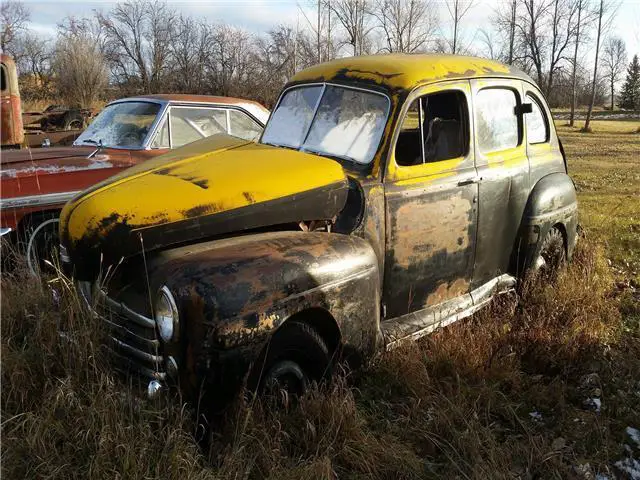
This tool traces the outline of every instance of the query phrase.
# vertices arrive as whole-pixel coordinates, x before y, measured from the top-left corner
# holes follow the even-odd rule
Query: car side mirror
[[[517,115],[521,115],[529,113],[532,113],[533,109],[532,103],[523,103],[518,106],[515,107],[515,114]]]

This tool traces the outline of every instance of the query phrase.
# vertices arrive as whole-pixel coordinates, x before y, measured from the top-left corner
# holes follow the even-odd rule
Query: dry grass
[[[624,434],[626,426],[640,427],[640,304],[637,292],[627,284],[619,286],[627,271],[610,269],[609,260],[624,251],[624,237],[609,235],[597,222],[598,203],[585,195],[602,193],[603,202],[615,201],[615,187],[628,196],[624,182],[601,181],[589,170],[614,175],[595,160],[603,148],[595,138],[600,128],[596,122],[591,136],[561,130],[567,149],[575,153],[570,165],[579,181],[583,216],[587,221],[587,238],[580,241],[574,261],[555,283],[530,285],[519,295],[503,296],[479,314],[409,346],[386,354],[355,376],[339,377],[324,390],[312,392],[288,412],[239,400],[227,412],[205,446],[194,441],[193,412],[176,398],[154,404],[138,400],[132,389],[113,376],[100,350],[101,333],[70,290],[64,289],[58,300],[19,268],[14,276],[2,276],[2,473],[5,478],[123,478],[132,479],[251,478],[375,478],[592,478],[596,474],[620,476],[613,463],[630,455],[640,456]],[[623,168],[635,160],[617,133],[606,149],[620,149],[619,159],[600,157]],[[57,336],[58,327],[73,333],[73,342]],[[585,402],[589,398],[602,401],[599,413]],[[614,222],[625,222],[625,212],[609,213]],[[586,141],[584,156],[577,145]]]

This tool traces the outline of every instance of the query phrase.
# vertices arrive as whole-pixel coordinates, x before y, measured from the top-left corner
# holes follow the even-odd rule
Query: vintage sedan
[[[442,55],[385,55],[341,59],[302,70],[286,85],[258,144],[227,137],[205,139],[130,170],[79,195],[66,205],[61,218],[61,257],[112,334],[109,341],[119,365],[142,376],[151,397],[173,384],[194,400],[204,391],[204,405],[219,403],[245,381],[258,392],[282,387],[296,393],[329,374],[337,358],[362,359],[470,315],[487,304],[494,296],[512,289],[527,272],[551,272],[572,256],[576,240],[577,212],[576,194],[545,98],[531,78],[514,68],[484,59]],[[112,266],[111,272],[109,282],[99,276]]]
[[[25,251],[29,265],[34,271],[42,266],[42,259],[50,256],[51,245],[57,247],[58,216],[63,204],[84,189],[129,167],[196,140],[221,133],[252,141],[258,139],[269,115],[268,110],[254,102],[235,98],[191,95],[149,95],[110,102],[70,147],[59,147],[2,152],[0,179],[1,200],[0,235],[7,235]]]

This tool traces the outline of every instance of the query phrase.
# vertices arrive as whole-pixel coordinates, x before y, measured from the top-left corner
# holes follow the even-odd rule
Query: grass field
[[[558,126],[569,157],[569,166],[578,186],[582,223],[586,229],[573,262],[555,283],[532,285],[520,296],[504,296],[483,312],[407,347],[386,355],[357,375],[338,377],[332,385],[308,395],[287,412],[240,400],[228,410],[205,447],[193,440],[199,433],[190,407],[183,407],[177,397],[154,405],[137,399],[112,376],[99,348],[100,333],[70,291],[64,289],[56,305],[42,285],[19,272],[2,278],[2,468],[3,478],[112,478],[135,479],[273,478],[277,479],[320,478],[388,479],[433,478],[554,478],[597,479],[630,478],[635,468],[640,476],[640,441],[632,438],[640,424],[640,298],[636,287],[639,249],[640,134],[632,134],[639,122],[594,122],[592,135]],[[76,332],[72,343],[60,338],[55,331],[58,325]]]

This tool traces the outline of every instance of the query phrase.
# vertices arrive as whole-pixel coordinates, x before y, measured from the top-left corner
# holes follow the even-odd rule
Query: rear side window
[[[515,147],[519,144],[519,126],[516,111],[518,100],[516,92],[510,89],[502,88],[489,88],[478,91],[475,101],[476,134],[479,148],[483,154],[500,151]]]
[[[230,129],[229,134],[245,139],[253,141],[257,140],[262,132],[262,127],[246,114],[238,110],[232,109],[229,111]]]
[[[527,101],[532,104],[532,112],[526,115],[527,138],[529,144],[546,143],[549,139],[549,128],[546,115],[538,99],[533,94],[529,93],[527,95]]]

